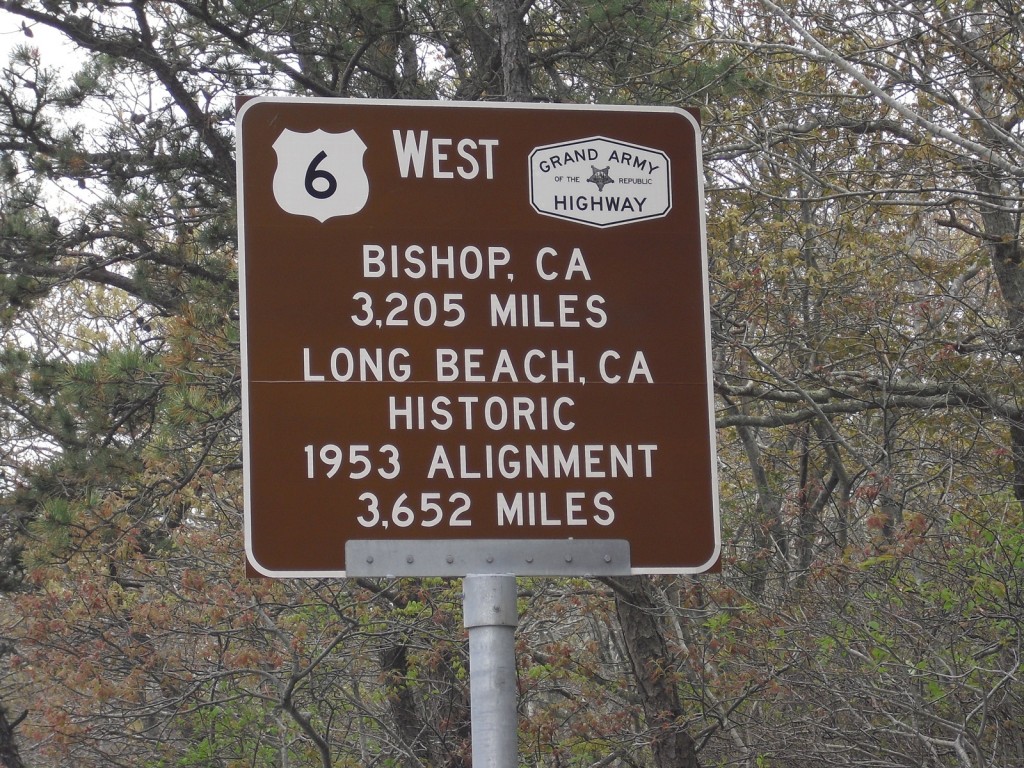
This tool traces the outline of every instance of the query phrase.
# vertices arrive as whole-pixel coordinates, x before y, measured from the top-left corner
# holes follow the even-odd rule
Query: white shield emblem
[[[338,133],[327,132],[320,129],[306,133],[284,129],[273,145],[278,161],[273,181],[274,197],[282,209],[291,214],[314,217],[322,223],[333,217],[351,215],[360,211],[368,200],[369,182],[362,163],[366,145],[354,130]]]

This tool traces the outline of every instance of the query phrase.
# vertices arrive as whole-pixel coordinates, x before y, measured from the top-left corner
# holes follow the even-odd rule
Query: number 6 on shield
[[[273,192],[276,202],[287,213],[314,218],[322,222],[334,217],[352,215],[362,210],[369,198],[369,180],[362,164],[366,146],[354,129],[335,134],[320,129],[305,133],[284,129],[272,145],[278,160],[273,182]]]

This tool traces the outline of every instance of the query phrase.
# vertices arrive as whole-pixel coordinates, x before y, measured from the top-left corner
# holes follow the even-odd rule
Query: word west
[[[498,139],[445,138],[431,137],[428,131],[422,130],[417,133],[411,130],[404,131],[394,130],[393,135],[399,171],[403,179],[411,175],[416,178],[452,179],[457,176],[467,180],[478,178],[482,170],[486,179],[494,179],[494,150],[498,145]]]

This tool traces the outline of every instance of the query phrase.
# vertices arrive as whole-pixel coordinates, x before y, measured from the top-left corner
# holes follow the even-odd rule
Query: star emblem
[[[593,172],[591,177],[586,180],[589,182],[595,183],[600,191],[603,191],[604,186],[614,182],[609,174],[610,166],[600,169],[594,166],[591,166]]]

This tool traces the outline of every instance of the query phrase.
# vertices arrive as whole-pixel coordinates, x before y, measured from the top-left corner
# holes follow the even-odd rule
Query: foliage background
[[[719,454],[726,554],[721,576],[520,582],[520,760],[528,766],[1018,766],[1024,764],[1024,688],[1021,677],[1024,468],[1024,275],[1020,237],[1024,184],[1024,20],[1007,0],[857,0],[842,5],[814,0],[551,0],[475,3],[458,0],[4,0],[0,19],[21,38],[0,73],[0,761],[19,766],[465,766],[469,763],[467,665],[458,583],[440,580],[250,581],[242,567],[233,120],[236,93],[401,98],[664,104],[703,107]],[[82,58],[69,67],[36,40],[46,29],[62,36]]]

